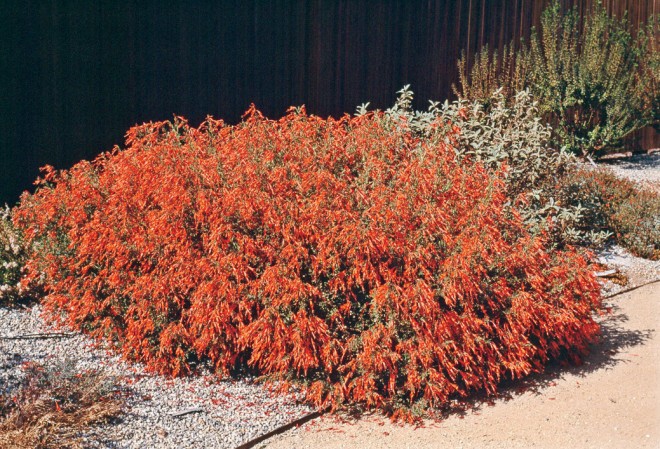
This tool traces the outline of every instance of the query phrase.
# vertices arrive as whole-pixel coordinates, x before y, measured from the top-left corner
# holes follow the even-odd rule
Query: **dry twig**
[[[36,363],[26,366],[27,376],[22,386],[16,391],[14,397],[0,397],[0,447],[8,449],[30,449],[79,448],[84,447],[81,435],[84,430],[93,424],[110,420],[120,414],[123,402],[116,394],[112,380],[99,372],[76,373],[70,361],[53,367],[45,367]]]

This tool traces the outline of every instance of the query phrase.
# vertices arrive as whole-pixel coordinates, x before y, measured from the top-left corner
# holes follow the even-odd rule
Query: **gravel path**
[[[114,355],[97,348],[89,338],[77,333],[73,338],[33,340],[0,340],[0,387],[4,390],[14,387],[22,374],[21,366],[24,362],[33,361],[45,364],[73,357],[79,370],[102,369],[106,374],[116,377],[129,392],[127,412],[120,423],[95,428],[87,434],[89,447],[98,448],[147,448],[151,449],[188,448],[233,448],[310,412],[308,407],[296,404],[295,398],[272,394],[264,386],[248,381],[220,381],[210,375],[204,375],[172,380],[161,376],[147,374],[141,366],[127,364]],[[0,308],[0,336],[13,336],[52,331],[40,317],[41,306],[35,306],[28,310]],[[204,411],[177,417],[171,415],[190,408],[200,408]]]
[[[623,248],[617,245],[612,245],[601,251],[597,258],[598,262],[608,266],[611,269],[615,269],[629,280],[626,285],[619,285],[605,278],[600,279],[604,296],[612,295],[624,290],[642,285],[655,280],[660,280],[660,260],[654,261],[634,256]]]
[[[139,365],[129,365],[110,353],[99,348],[87,337],[77,334],[69,338],[37,340],[0,340],[0,389],[11,389],[22,375],[21,365],[28,361],[48,363],[74,356],[79,371],[94,368],[116,377],[129,392],[127,412],[120,423],[93,428],[87,436],[89,448],[233,448],[310,412],[310,408],[296,404],[295,398],[273,395],[263,386],[248,381],[218,381],[212,374],[174,380],[149,374]],[[349,425],[325,417],[306,426],[270,440],[266,447],[282,448],[299,447],[365,447],[436,447],[436,433],[412,433],[410,428],[393,426],[381,418],[371,418]],[[619,247],[612,247],[601,254],[601,262],[617,268],[632,280],[630,285],[638,285],[660,277],[660,263],[634,257]],[[41,320],[39,305],[27,309],[0,308],[0,336],[12,336],[54,331]],[[637,339],[623,313],[619,313],[619,306],[613,302],[617,314],[604,324],[613,331],[605,337],[617,338],[622,335]],[[653,321],[660,317],[660,284],[656,284],[653,297],[644,310],[634,309]],[[563,373],[559,371],[532,379],[531,385],[554,383]],[[603,279],[604,292],[608,294],[622,288]],[[171,414],[198,407],[204,412],[175,417]],[[469,442],[470,435],[466,434],[458,440],[446,441],[453,444]],[[611,350],[607,344],[597,354],[596,358]],[[447,429],[448,424],[431,424],[431,428]],[[525,408],[518,395],[511,395],[519,405]],[[428,434],[428,446],[418,439]],[[470,414],[478,416],[482,404]],[[626,329],[615,327],[622,323],[626,324]],[[629,375],[630,380],[637,379],[636,375]],[[479,424],[484,431],[486,424]],[[585,374],[577,367],[577,373]],[[454,417],[445,423],[455,421]]]
[[[655,190],[660,192],[660,152],[657,153],[636,155],[629,158],[613,161],[603,165],[611,169],[617,176],[635,181]]]
[[[626,288],[637,286],[656,279],[660,279],[660,261],[653,261],[633,256],[621,247],[615,245],[608,247],[599,254],[598,261],[610,267],[615,268],[629,279],[628,285],[621,286],[603,279],[604,295],[613,294]],[[613,171],[616,176],[637,182],[644,188],[648,188],[660,192],[660,151],[649,154],[642,154],[623,159],[615,160],[602,165]]]

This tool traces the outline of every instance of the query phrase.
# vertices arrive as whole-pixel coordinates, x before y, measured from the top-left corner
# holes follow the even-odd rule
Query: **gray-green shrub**
[[[657,124],[659,119],[658,74],[659,67],[655,38],[659,21],[652,17],[634,37],[626,18],[619,19],[608,15],[606,10],[599,1],[582,19],[575,8],[563,13],[556,0],[543,12],[540,31],[533,30],[529,46],[522,42],[514,53],[515,42],[511,44],[500,53],[491,55],[487,47],[482,48],[468,72],[465,58],[459,59],[460,89],[454,88],[460,98],[480,101],[487,105],[491,94],[500,88],[509,99],[522,89],[529,88],[539,101],[539,110],[553,123],[555,144],[579,155],[599,155],[621,146],[625,137],[650,124]]]
[[[11,220],[11,210],[7,205],[5,208],[0,210],[0,304],[9,304],[30,295],[34,292],[35,287],[31,285],[23,285],[21,281],[24,265],[28,256],[27,249],[20,233],[14,226]]]
[[[447,138],[447,128],[455,128],[451,143],[459,158],[484,164],[492,171],[500,171],[503,177],[511,204],[525,219],[535,232],[549,232],[554,242],[560,245],[568,243],[592,246],[599,246],[610,236],[606,231],[594,230],[584,221],[589,217],[588,204],[583,205],[580,201],[569,202],[559,200],[565,196],[559,189],[563,178],[576,165],[577,159],[564,149],[556,149],[551,146],[552,129],[542,121],[538,103],[528,90],[518,92],[509,100],[500,89],[492,93],[486,100],[487,106],[481,101],[460,100],[441,104],[432,101],[427,111],[416,111],[412,109],[413,92],[406,85],[401,91],[393,107],[387,110],[385,115],[394,127],[403,122],[426,139]],[[358,114],[366,112],[366,104],[358,108]]]

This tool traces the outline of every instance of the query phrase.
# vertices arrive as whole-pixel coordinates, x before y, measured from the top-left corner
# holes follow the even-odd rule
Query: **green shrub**
[[[540,32],[533,31],[530,44],[522,43],[518,51],[513,53],[514,42],[500,54],[491,56],[487,47],[482,48],[468,74],[466,59],[460,58],[458,66],[461,72],[460,89],[454,89],[460,98],[482,101],[486,105],[493,91],[500,89],[510,98],[523,88],[529,88],[539,101],[540,109],[553,124],[557,146],[565,146],[569,151],[582,155],[600,155],[613,148],[619,148],[624,138],[633,132],[658,121],[658,56],[655,50],[654,31],[658,24],[653,18],[633,38],[627,20],[608,16],[606,9],[598,2],[586,15],[582,24],[576,8],[562,14],[559,2],[555,1],[543,12]]]
[[[490,105],[489,100],[497,90],[508,99],[512,99],[516,93],[528,88],[525,76],[525,71],[522,66],[523,59],[519,57],[513,45],[508,45],[504,47],[501,53],[492,52],[486,43],[475,55],[474,61],[469,65],[464,53],[457,62],[459,74],[459,83],[460,89],[453,85],[453,91],[460,100],[477,101],[487,109]]]
[[[612,233],[615,241],[637,256],[658,260],[660,256],[660,195],[653,191],[640,188],[631,181],[617,177],[609,170],[601,168],[596,170],[590,169],[576,170],[564,179],[561,190],[562,200],[568,203],[582,205],[585,212],[585,221],[593,229]]]
[[[538,103],[527,89],[509,97],[505,96],[504,89],[498,89],[486,98],[470,101],[463,99],[441,105],[432,101],[427,111],[412,110],[413,93],[407,85],[401,90],[395,103],[385,114],[390,127],[409,127],[421,139],[431,142],[444,141],[452,146],[463,163],[477,162],[483,164],[492,172],[499,172],[503,177],[509,202],[523,217],[534,233],[548,233],[558,248],[568,245],[579,245],[597,249],[612,238],[635,254],[646,258],[658,258],[660,207],[657,194],[637,187],[634,182],[620,179],[608,170],[587,170],[579,168],[575,157],[563,149],[553,149],[550,126],[542,123]],[[358,107],[358,114],[367,113],[366,104]]]
[[[640,60],[641,74],[640,81],[643,81],[642,98],[645,110],[650,114],[652,126],[660,133],[660,49],[658,49],[658,41],[657,37],[659,32],[660,20],[650,22],[646,27],[641,29],[640,39],[644,40],[646,53]]]
[[[557,245],[576,244],[598,247],[609,237],[608,233],[591,227],[588,222],[589,213],[583,204],[572,202],[560,201],[561,194],[557,187],[576,163],[576,159],[564,149],[555,149],[551,144],[552,127],[542,122],[538,103],[528,90],[518,92],[508,101],[502,91],[498,89],[486,99],[488,106],[478,101],[471,102],[460,100],[451,104],[445,103],[440,112],[442,118],[460,129],[455,147],[461,157],[470,157],[487,165],[492,171],[502,171],[505,178],[508,196],[534,232],[549,232]]]

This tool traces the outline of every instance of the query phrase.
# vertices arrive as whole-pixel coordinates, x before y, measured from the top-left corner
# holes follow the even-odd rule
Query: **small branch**
[[[656,279],[649,282],[632,287],[623,290],[616,293],[605,296],[603,296],[603,299],[607,299],[621,295],[638,289],[646,286],[660,282],[660,279]]]
[[[329,409],[324,409],[322,410],[313,412],[293,421],[279,427],[267,433],[257,437],[235,448],[236,449],[249,449],[266,440],[276,435],[283,433],[292,428],[297,427],[311,420],[319,417]]]
[[[194,408],[185,409],[178,412],[172,413],[171,414],[172,417],[180,417],[188,414],[204,412],[206,411],[202,408],[198,407],[194,407]]]
[[[75,333],[36,333],[34,334],[27,334],[10,336],[6,336],[0,335],[0,340],[11,340],[34,339],[39,339],[62,338],[70,338],[79,334]]]
[[[594,275],[597,277],[609,277],[616,274],[618,270],[614,269],[610,269],[612,270],[608,270],[599,272],[594,272]]]

